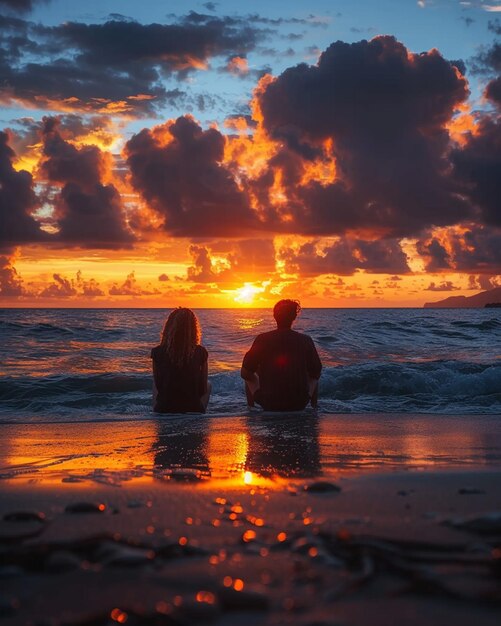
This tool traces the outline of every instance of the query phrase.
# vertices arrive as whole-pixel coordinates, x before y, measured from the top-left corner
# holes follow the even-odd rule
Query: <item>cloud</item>
[[[324,274],[351,275],[358,270],[364,270],[370,273],[406,273],[410,270],[407,261],[407,257],[396,240],[383,240],[367,241],[344,238],[329,245],[322,245],[314,241],[303,244],[296,250],[289,248],[282,248],[279,252],[279,258],[284,262],[286,271],[290,273],[298,273],[302,276],[314,276]]]
[[[480,289],[483,290],[489,290],[501,286],[501,277],[493,275],[492,276],[486,275],[469,275],[469,284],[468,288],[476,290]]]
[[[225,69],[229,73],[239,77],[246,77],[249,73],[249,68],[247,59],[244,57],[238,56],[234,56],[229,59]]]
[[[145,129],[130,139],[126,146],[127,162],[131,171],[131,182],[133,186],[157,213],[163,217],[165,230],[176,236],[241,236],[245,230],[259,227],[249,206],[247,196],[238,186],[231,172],[223,164],[225,138],[214,128],[204,131],[191,117],[183,116],[172,122],[168,122],[151,130]]]
[[[75,296],[77,295],[77,291],[72,280],[66,278],[58,273],[53,273],[53,282],[42,290],[39,295],[41,297],[65,298]]]
[[[109,295],[124,296],[141,296],[156,295],[161,293],[157,288],[150,289],[142,288],[135,277],[135,273],[133,270],[126,278],[122,285],[118,286],[115,282],[109,290]]]
[[[245,281],[250,282],[258,279],[262,281],[270,277],[276,270],[274,242],[270,239],[248,239],[250,240],[222,241],[217,241],[207,245],[191,245],[189,251],[192,258],[192,265],[187,268],[187,280],[198,283],[223,283],[240,284]]]
[[[482,219],[485,224],[501,227],[501,207],[500,203],[501,193],[501,118],[494,120],[484,116],[478,124],[474,134],[470,134],[467,141],[463,147],[453,151],[451,158],[454,168],[454,175],[464,186],[465,192],[480,211]]]
[[[79,148],[64,140],[59,130],[59,120],[55,118],[45,118],[42,133],[44,159],[40,168],[43,175],[49,182],[60,186],[61,190],[55,200],[55,212],[59,230],[56,239],[65,243],[97,248],[116,247],[128,247],[134,238],[126,225],[119,191],[111,184],[103,184],[101,180],[106,167],[104,154],[95,146],[85,145]]]
[[[13,166],[13,162],[16,155],[9,144],[9,134],[0,131],[0,248],[25,243],[30,243],[44,240],[45,234],[40,229],[39,225],[32,215],[39,205],[37,197],[33,188],[33,177],[25,170],[16,171]]]
[[[457,108],[464,103],[468,95],[467,83],[454,64],[443,58],[437,50],[414,55],[393,37],[381,36],[371,40],[348,44],[338,41],[323,52],[316,66],[301,64],[286,70],[276,79],[266,81],[258,92],[258,101],[265,129],[272,139],[287,147],[276,158],[275,166],[281,169],[293,223],[280,225],[308,234],[340,234],[350,230],[366,229],[397,237],[412,235],[428,226],[451,224],[470,215],[470,207],[460,194],[457,182],[450,177],[448,160],[449,136],[446,126]],[[300,184],[305,165],[314,160],[327,163],[329,157],[335,162],[336,176],[329,181],[314,177],[306,184]],[[273,211],[268,211],[268,219],[274,220]],[[274,180],[268,179],[268,189]]]
[[[25,290],[23,286],[23,282],[12,263],[11,259],[7,256],[0,256],[0,297],[17,297],[25,294]]]
[[[431,282],[425,290],[438,292],[443,291],[450,291],[459,290],[460,288],[456,286],[450,281],[443,281],[439,284],[434,283],[436,282]]]
[[[209,16],[197,21],[185,15],[172,24],[144,24],[124,19],[110,20],[102,24],[71,22],[49,27],[19,19],[0,16],[0,74],[2,78],[0,89],[0,102],[43,108],[51,110],[100,112],[141,116],[152,115],[172,98],[172,93],[166,90],[163,82],[165,78],[174,75],[183,79],[189,71],[206,68],[210,59],[217,56],[242,55],[255,48],[256,44],[267,35],[267,30],[248,25],[243,19]]]
[[[420,240],[417,244],[417,250],[424,258],[427,271],[452,270],[463,272],[476,272],[486,274],[497,274],[501,265],[501,228],[489,228],[479,225],[471,225],[468,227],[452,228],[433,235],[426,239]]]
[[[22,13],[26,13],[32,11],[32,10],[36,4],[48,4],[51,0],[0,0],[0,8],[5,7],[13,12]]]
[[[74,298],[78,297],[93,298],[100,296],[104,296],[105,292],[101,289],[97,280],[93,278],[87,279],[83,278],[83,273],[79,270],[76,274],[76,278],[68,278],[59,273],[53,273],[53,282],[48,285],[39,292],[37,297],[46,298]]]
[[[213,269],[209,250],[203,246],[191,245],[189,251],[193,259],[193,265],[188,267],[187,272],[187,280],[200,283],[212,283],[218,281],[222,272],[218,272]]]
[[[501,108],[501,77],[497,77],[489,82],[486,88],[485,93],[486,97],[490,100],[495,103]]]

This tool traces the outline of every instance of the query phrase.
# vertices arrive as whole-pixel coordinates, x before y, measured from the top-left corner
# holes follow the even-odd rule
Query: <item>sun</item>
[[[250,304],[254,301],[256,294],[257,294],[263,291],[263,289],[255,286],[251,283],[245,283],[243,287],[235,290],[234,301],[240,304]]]

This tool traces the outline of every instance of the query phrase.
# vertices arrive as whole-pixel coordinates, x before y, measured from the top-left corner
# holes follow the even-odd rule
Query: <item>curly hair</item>
[[[161,344],[169,356],[172,362],[181,366],[189,361],[194,351],[196,346],[200,344],[201,338],[201,328],[198,320],[192,309],[179,307],[171,312],[165,324],[161,337]]]
[[[284,299],[276,303],[273,310],[273,315],[278,325],[282,326],[283,325],[290,326],[302,309],[298,300]]]

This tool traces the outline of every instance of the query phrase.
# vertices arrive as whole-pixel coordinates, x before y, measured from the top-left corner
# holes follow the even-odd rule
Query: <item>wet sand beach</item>
[[[297,624],[301,625],[467,623],[497,624],[501,605],[501,431],[495,416],[297,415],[274,417],[251,415],[231,418],[185,416],[140,422],[24,425],[2,425],[0,524],[2,589],[0,608],[3,624]]]

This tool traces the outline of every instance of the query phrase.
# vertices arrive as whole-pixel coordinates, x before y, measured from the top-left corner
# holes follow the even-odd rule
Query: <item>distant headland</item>
[[[501,287],[496,287],[496,288],[479,293],[469,297],[463,296],[453,296],[434,302],[429,302],[424,304],[424,308],[485,308],[483,307],[494,308],[501,307]]]

